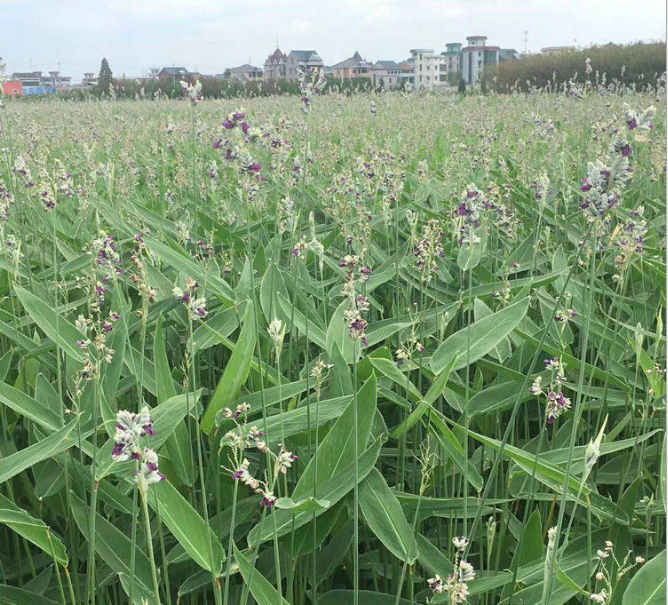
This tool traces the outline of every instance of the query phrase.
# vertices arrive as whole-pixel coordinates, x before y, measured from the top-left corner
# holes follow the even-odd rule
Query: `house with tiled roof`
[[[255,67],[249,64],[243,64],[241,66],[230,68],[225,71],[225,77],[243,82],[261,81],[263,73],[261,68]]]
[[[371,66],[370,73],[371,81],[374,87],[378,87],[386,89],[396,88],[400,83],[402,72],[401,65],[391,60],[379,60]]]
[[[157,74],[158,79],[162,81],[172,78],[176,79],[180,79],[184,78],[189,75],[190,72],[184,67],[173,67],[163,67]]]
[[[264,65],[263,76],[264,80],[279,80],[287,78],[287,68],[288,56],[277,47],[274,52],[269,55],[265,61]]]
[[[321,71],[324,67],[324,62],[318,53],[314,50],[292,50],[287,57],[286,79],[292,81],[298,80],[299,76],[299,71],[303,69]]]
[[[361,56],[357,50],[354,55],[332,66],[332,73],[334,77],[342,80],[363,79],[369,79],[371,76],[371,72],[372,64],[361,57]]]

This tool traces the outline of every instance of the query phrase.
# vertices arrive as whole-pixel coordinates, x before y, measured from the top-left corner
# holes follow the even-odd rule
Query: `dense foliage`
[[[665,451],[665,92],[567,95],[440,96],[397,93],[317,96],[317,84],[304,83],[299,97],[247,98],[244,108],[204,98],[195,86],[184,88],[185,100],[7,103],[1,116],[3,157],[0,179],[0,601],[11,603],[164,603],[374,605],[425,603],[658,603],[665,599],[666,460]]]
[[[666,70],[666,42],[619,45],[611,44],[562,53],[529,55],[518,61],[508,61],[500,63],[497,68],[488,70],[489,85],[499,92],[506,92],[513,89],[526,90],[550,87],[554,90],[561,90],[571,82],[575,81],[582,85],[586,83],[616,90],[621,87],[639,90],[654,89],[662,84]]]

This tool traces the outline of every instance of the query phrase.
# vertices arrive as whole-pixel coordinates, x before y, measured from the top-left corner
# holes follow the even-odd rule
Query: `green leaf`
[[[295,326],[302,334],[307,335],[309,340],[324,350],[330,350],[327,345],[326,335],[323,331],[313,320],[308,318],[298,309],[282,294],[278,291],[277,298],[281,312],[289,327],[290,319],[292,319]]]
[[[435,401],[442,393],[450,376],[452,368],[457,358],[452,357],[444,369],[437,377],[420,403],[411,413],[404,422],[394,429],[391,434],[392,438],[396,439],[413,427],[432,406]]]
[[[56,454],[76,444],[75,440],[69,439],[71,433],[78,423],[78,417],[61,429],[38,442],[26,448],[0,459],[0,484],[11,478],[37,463],[51,457]]]
[[[376,409],[377,394],[376,392],[377,382],[374,375],[366,381],[357,394],[357,398],[352,400],[342,413],[332,428],[319,445],[317,455],[312,458],[301,476],[291,496],[297,500],[312,495],[314,484],[320,484],[335,475],[344,467],[354,463],[354,406],[357,405],[357,432],[358,452],[364,452],[369,436],[372,422]]]
[[[193,453],[186,426],[183,422],[178,424],[167,440],[166,445],[170,460],[180,481],[189,487],[193,484],[195,476]],[[162,403],[177,395],[168,360],[165,345],[163,323],[163,318],[160,314],[156,326],[154,340],[154,357],[158,402]]]
[[[359,505],[367,524],[371,530],[387,549],[399,559],[412,565],[418,556],[418,546],[412,529],[405,517],[401,506],[380,472],[374,468],[359,486]]]
[[[272,513],[275,517],[276,526],[271,522],[260,523],[251,530],[248,536],[248,544],[254,547],[273,538],[274,534],[281,536],[299,528],[308,523],[313,519],[314,512],[303,512],[294,514],[290,511],[277,510]],[[330,509],[353,489],[355,482],[355,467],[353,461],[346,466],[342,468],[333,476],[318,483],[317,494],[319,500],[326,500],[330,502]],[[362,481],[368,474],[374,466],[380,452],[382,441],[377,439],[363,452],[358,461],[358,480]],[[314,515],[318,516],[325,511],[316,511]],[[293,499],[297,497],[293,491]]]
[[[440,373],[448,362],[451,355],[458,357],[452,370],[457,370],[466,366],[467,362],[473,363],[481,358],[497,347],[519,324],[526,314],[529,306],[529,298],[524,298],[507,307],[472,324],[453,334],[442,343],[434,353],[431,360],[432,370],[436,373]]]
[[[132,547],[132,541],[120,530],[96,512],[95,527],[96,534],[95,545],[95,550],[102,560],[116,573],[124,573],[131,576],[130,564]],[[148,593],[152,592],[152,574],[149,559],[142,549],[136,546],[135,551],[135,581],[141,584],[141,590]],[[90,540],[89,525],[90,508],[72,491],[70,495],[71,509],[78,527],[86,540]]]
[[[353,340],[350,336],[348,326],[344,318],[344,315],[350,304],[348,300],[343,300],[339,305],[331,317],[326,336],[326,351],[331,354],[335,342],[338,346],[340,351],[347,364],[352,364],[356,358],[360,357],[362,349],[360,340]]]
[[[503,452],[504,456],[511,459],[523,470],[527,473],[532,474],[535,467],[535,478],[542,483],[557,493],[562,493],[566,475],[560,468],[546,462],[532,454],[506,443]],[[613,519],[623,523],[628,523],[628,516],[611,501],[595,492],[587,485],[580,487],[580,482],[576,476],[571,475],[568,484],[568,500],[575,501],[579,497],[578,501],[582,507],[590,507],[594,513],[606,518]],[[501,443],[494,439],[469,431],[469,435],[476,440],[497,450],[501,448]]]
[[[151,251],[161,260],[189,277],[198,279],[202,284],[206,284],[208,290],[212,292],[222,299],[228,306],[232,304],[235,299],[235,294],[228,284],[212,271],[205,266],[202,266],[181,250],[178,251],[167,245],[152,238],[146,238],[146,244]]]
[[[662,445],[662,452],[661,456],[659,485],[660,489],[660,497],[663,504],[664,512],[667,510],[666,494],[667,484],[667,447],[666,438],[664,438]]]
[[[162,605],[156,600],[154,590],[149,590],[140,583],[135,583],[133,590],[133,597],[134,605]],[[129,596],[131,589],[131,579],[129,575],[121,572],[118,576],[124,591]],[[207,576],[210,584],[211,580],[211,576],[207,572]]]
[[[192,340],[188,338],[188,347],[192,342],[192,347],[195,352],[207,349],[220,343],[220,336],[227,338],[240,324],[248,304],[245,300],[233,307],[218,310],[207,318],[206,323],[201,324],[193,333]]]
[[[433,574],[438,574],[443,578],[447,578],[452,573],[453,563],[444,555],[442,551],[431,543],[427,538],[420,534],[417,534],[416,537],[419,550],[418,560],[428,573]]]
[[[35,518],[0,493],[0,523],[5,525],[43,550],[49,557],[53,557],[62,566],[67,566],[68,558],[65,546],[59,538],[51,532],[50,528],[40,519]]]
[[[20,588],[4,584],[0,584],[0,602],[10,605],[57,605],[57,601],[52,600],[43,596],[27,590],[23,588]]]
[[[249,302],[245,315],[242,328],[235,347],[227,365],[201,422],[201,430],[208,434],[214,428],[216,415],[218,411],[232,403],[237,397],[248,376],[255,345],[256,335],[253,304]]]
[[[217,575],[220,573],[225,556],[223,549],[218,539],[213,531],[191,505],[173,486],[169,481],[165,480],[151,486],[148,493],[148,501],[152,508],[159,514],[162,521],[195,562],[203,568]]]
[[[363,605],[419,605],[420,601],[411,601],[401,598],[397,601],[395,595],[388,594],[366,590],[359,590],[359,603]],[[345,589],[334,589],[318,597],[318,605],[352,605],[355,603],[353,590]]]
[[[461,443],[447,425],[442,415],[435,410],[432,410],[430,421],[432,433],[436,438],[443,449],[463,474],[467,468],[468,479],[469,483],[479,492],[483,489],[483,479],[478,471],[464,455],[464,449]]]
[[[523,566],[543,557],[542,528],[540,510],[536,508],[530,516],[525,526],[521,542],[518,545],[515,555],[519,566]]]
[[[286,438],[309,431],[309,415],[310,417],[310,430],[316,429],[316,407],[318,411],[318,426],[325,424],[338,417],[351,400],[353,396],[345,396],[318,402],[314,399],[308,404],[293,410],[267,417],[265,442],[271,446],[281,442],[283,434]],[[248,434],[251,424],[241,425],[237,431],[243,434]],[[256,424],[261,430],[265,430],[264,422],[260,418]]]
[[[336,397],[346,395],[352,395],[354,392],[354,387],[352,381],[352,374],[341,352],[337,343],[333,343],[332,348],[329,353],[329,357],[332,367],[329,373],[327,382],[328,388],[328,397]]]
[[[542,529],[541,518],[539,509],[535,509],[524,526],[523,525],[522,536],[513,554],[510,569],[513,572],[520,567],[542,558],[543,554],[542,533]],[[509,597],[514,587],[509,585],[504,588],[502,598]]]
[[[5,383],[0,383],[0,402],[16,412],[20,414],[49,431],[55,431],[63,426],[62,416],[54,411],[47,405],[38,400],[31,397],[22,391],[11,386]]]
[[[402,388],[406,390],[417,400],[422,399],[422,394],[409,379],[407,374],[404,374],[397,366],[396,362],[382,358],[376,358],[370,357],[369,360],[374,368],[380,372],[383,375],[391,380]]]
[[[490,354],[501,363],[510,356],[512,352],[510,340],[507,337],[501,340],[498,346],[491,350]],[[493,311],[481,300],[476,298],[474,301],[474,312],[475,320],[479,321],[493,314]]]
[[[72,324],[66,319],[60,316],[56,310],[50,305],[37,296],[19,286],[15,286],[14,290],[26,311],[41,330],[55,343],[73,359],[78,362],[83,362],[83,352],[76,344],[77,340],[85,340],[84,335]]]
[[[290,605],[280,594],[277,590],[246,558],[234,544],[234,553],[235,559],[245,583],[250,591],[253,597],[259,605]]]
[[[641,567],[631,580],[623,596],[622,605],[663,605],[666,601],[666,551],[664,550]]]
[[[282,497],[277,500],[275,504],[276,508],[286,510],[290,510],[294,512],[318,512],[329,508],[330,504],[328,500],[317,499],[310,497],[298,501],[294,501],[292,498],[286,497]]]
[[[487,238],[480,232],[483,230],[476,230],[481,240],[471,245],[462,245],[459,249],[457,264],[462,271],[470,270],[476,267],[481,261],[486,245]]]

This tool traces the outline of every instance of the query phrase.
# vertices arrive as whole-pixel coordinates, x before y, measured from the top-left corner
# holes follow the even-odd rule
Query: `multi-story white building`
[[[499,63],[499,58],[501,49],[497,46],[486,46],[487,36],[469,36],[467,39],[468,45],[461,50],[462,76],[466,83],[470,85],[478,82],[482,76],[486,65],[495,65]]]
[[[414,74],[414,87],[416,90],[423,89],[432,90],[436,87],[440,87],[440,66],[443,60],[443,56],[435,54],[433,49],[421,48],[409,50],[413,60]]]
[[[410,51],[414,67],[414,88],[432,90],[442,88],[448,88],[456,85],[461,69],[461,43],[447,43],[445,51],[436,55],[432,49],[414,49]]]

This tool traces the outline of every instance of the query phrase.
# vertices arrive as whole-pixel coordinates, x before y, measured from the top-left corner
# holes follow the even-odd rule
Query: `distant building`
[[[371,68],[370,72],[371,76],[371,81],[374,87],[380,87],[386,89],[396,88],[400,83],[402,72],[401,66],[394,61],[388,60],[382,60],[376,62]]]
[[[8,80],[21,83],[21,94],[24,96],[30,95],[51,94],[55,94],[58,88],[69,87],[71,81],[71,77],[61,76],[59,71],[50,71],[49,75],[45,75],[40,71],[35,71],[31,72],[14,72]]]
[[[440,66],[440,76],[445,76],[445,80],[456,85],[461,77],[462,65],[462,43],[447,43],[445,52],[440,53],[444,58]]]
[[[288,60],[288,56],[277,47],[275,51],[265,60],[264,67],[263,78],[266,80],[280,80],[287,79]]]
[[[299,71],[303,69],[312,69],[320,72],[324,67],[324,62],[318,53],[314,50],[292,50],[287,57],[286,68],[286,79],[292,81],[298,80],[299,76]]]
[[[487,36],[469,36],[467,39],[468,45],[462,49],[462,74],[463,78],[468,85],[476,84],[484,74],[485,65],[495,65],[499,63],[501,49],[497,46],[489,46],[486,44]]]
[[[11,75],[10,80],[17,81],[21,82],[23,86],[39,86],[42,81],[42,71],[34,71],[32,72],[16,72]]]
[[[160,69],[156,67],[150,67],[147,76],[148,81],[149,80],[155,80],[159,79],[159,77]]]
[[[8,80],[3,83],[2,88],[2,94],[6,96],[10,96],[14,97],[18,96],[22,96],[23,92],[22,90],[23,86],[22,82],[18,80]]]
[[[541,48],[541,54],[550,55],[557,55],[576,51],[576,46],[554,46],[552,47],[547,47]]]
[[[41,85],[49,87],[54,87],[58,88],[65,87],[71,85],[71,77],[67,76],[62,76],[59,71],[49,71],[49,76],[43,76],[41,80]]]
[[[332,66],[332,75],[336,78],[343,80],[369,79],[371,75],[371,70],[372,64],[363,59],[357,50],[353,56]]]
[[[93,72],[85,72],[84,77],[82,83],[83,86],[88,87],[97,86],[98,82],[98,76]]]
[[[190,73],[185,67],[162,67],[157,74],[157,78],[162,82],[169,79],[174,79],[174,80],[186,78]]]
[[[414,87],[416,90],[423,89],[431,90],[447,84],[445,78],[441,81],[441,67],[444,63],[445,59],[442,54],[435,54],[433,49],[425,48],[410,49],[413,64],[414,80]]]
[[[261,69],[248,64],[245,64],[240,66],[228,69],[225,73],[228,74],[228,78],[244,82],[260,81],[262,78],[263,73]]]
[[[511,61],[520,60],[522,55],[515,49],[501,49],[499,53],[499,62]]]
[[[403,89],[407,85],[413,88],[414,84],[414,63],[412,58],[410,58],[397,63],[400,71],[399,78],[399,87]]]
[[[277,47],[275,51],[266,58],[264,65],[264,71],[263,78],[266,80],[280,80],[297,81],[299,78],[299,72],[303,69],[309,69],[322,70],[324,66],[322,59],[315,50],[293,50],[287,55]]]

